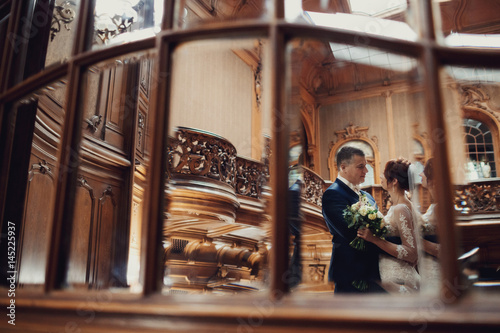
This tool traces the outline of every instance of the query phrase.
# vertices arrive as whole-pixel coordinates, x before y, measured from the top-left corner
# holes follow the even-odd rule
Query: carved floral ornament
[[[39,172],[43,174],[49,173],[51,172],[51,168],[48,165],[46,161],[42,159],[43,160],[40,160],[38,164]]]
[[[321,177],[305,168],[303,169],[304,185],[304,190],[302,193],[301,198],[307,202],[313,204],[320,206],[322,205],[322,199],[323,189],[325,182]]]
[[[312,116],[314,109],[314,105],[305,101],[302,101],[301,108],[301,110],[305,113],[310,116]]]
[[[469,184],[455,187],[455,208],[462,214],[484,213],[500,211],[500,187],[498,183],[494,182],[489,183],[475,184]]]
[[[461,93],[461,105],[464,107],[468,107],[477,108],[485,111],[499,121],[500,121],[500,113],[495,111],[490,104],[490,97],[487,92],[485,92],[480,84],[476,84],[472,85],[463,85],[458,88]]]
[[[368,134],[369,127],[362,127],[354,125],[351,121],[348,126],[343,130],[333,132],[336,134],[336,140],[331,142],[329,149],[331,150],[333,146],[342,141],[347,141],[355,139],[365,138],[367,141],[371,141],[378,147],[378,137],[374,136],[369,139]]]
[[[485,105],[490,99],[487,93],[481,89],[480,83],[475,85],[465,85],[460,87],[462,91],[462,102],[461,100],[463,106],[472,106],[477,107],[483,109],[488,109]]]

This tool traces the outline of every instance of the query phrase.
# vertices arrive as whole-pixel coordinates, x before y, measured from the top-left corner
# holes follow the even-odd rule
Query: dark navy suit
[[[365,241],[366,247],[365,251],[356,250],[348,244],[357,236],[357,230],[352,228],[348,228],[348,224],[343,217],[343,212],[345,208],[359,201],[359,195],[348,186],[338,179],[324,192],[322,199],[322,207],[324,219],[332,235],[333,248],[328,276],[329,281],[335,281],[335,293],[361,292],[352,285],[353,281],[357,281],[362,280],[368,282],[368,288],[365,292],[383,292],[384,290],[376,283],[380,278],[378,263],[378,257],[379,251],[377,247],[371,243]],[[365,191],[361,191],[369,200],[372,205],[376,205],[373,197]]]

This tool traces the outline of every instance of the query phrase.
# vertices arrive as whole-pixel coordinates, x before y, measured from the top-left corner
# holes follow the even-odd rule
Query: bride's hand
[[[373,240],[375,237],[371,231],[367,228],[360,228],[359,230],[358,228],[357,235],[358,237],[363,239],[366,241],[374,243],[373,242]]]

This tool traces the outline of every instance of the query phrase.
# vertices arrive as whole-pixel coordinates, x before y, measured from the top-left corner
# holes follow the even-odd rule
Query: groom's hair
[[[341,164],[344,163],[350,164],[354,155],[359,155],[357,156],[365,157],[365,153],[360,149],[350,146],[344,146],[337,152],[336,159],[337,168],[340,169]]]

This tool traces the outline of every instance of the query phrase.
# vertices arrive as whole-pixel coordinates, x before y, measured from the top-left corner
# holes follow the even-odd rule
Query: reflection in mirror
[[[9,111],[9,121],[16,130],[12,143],[13,155],[8,179],[25,179],[20,183],[9,182],[7,192],[1,245],[9,255],[1,259],[2,275],[6,272],[17,272],[16,278],[19,288],[34,287],[43,287],[45,280],[45,273],[53,215],[56,186],[59,172],[65,172],[59,168],[57,159],[63,127],[66,86],[66,78],[62,79],[39,90],[14,103]],[[7,242],[10,248],[7,252]],[[6,276],[3,282],[8,281]]]
[[[23,2],[21,17],[17,33],[7,33],[7,26],[3,24],[8,21],[9,15],[5,16],[0,24],[1,31],[6,37],[13,52],[12,67],[10,75],[13,83],[17,83],[49,66],[59,64],[67,61],[71,54],[77,23],[77,18],[80,5],[80,0],[65,0],[43,1],[28,0]],[[10,7],[2,6],[2,13]],[[2,42],[2,52],[4,45]]]
[[[265,0],[247,0],[243,1],[225,0],[212,1],[204,0],[176,0],[175,13],[175,27],[182,29],[193,27],[203,24],[207,24],[225,21],[233,21],[239,19],[256,19],[265,17],[267,14],[267,7],[270,2]]]
[[[297,23],[314,25],[360,32],[360,33],[406,40],[411,41],[416,41],[418,28],[415,25],[415,11],[416,1],[398,0],[356,0],[334,1],[308,0],[287,0],[285,3],[285,17],[287,21]],[[363,38],[361,34],[359,42],[363,42]]]
[[[500,20],[496,13],[500,10],[500,4],[498,1],[484,0],[450,0],[446,1],[438,0],[434,0],[434,6],[437,10],[435,19],[436,35],[440,36],[440,42],[447,46],[454,47],[481,48],[500,48],[500,36],[499,34]]]
[[[268,285],[268,260],[270,248],[270,222],[268,203],[271,194],[269,184],[271,122],[269,108],[266,103],[265,60],[266,40],[213,40],[181,44],[173,53],[173,64],[168,145],[168,180],[166,186],[167,199],[166,216],[163,235],[165,253],[164,262],[164,293],[211,293],[222,294],[265,290]]]
[[[288,74],[290,78],[287,90],[287,109],[291,118],[290,161],[301,165],[300,172],[290,173],[290,186],[299,178],[303,186],[301,192],[300,267],[294,270],[302,273],[294,290],[319,292],[326,295],[345,292],[415,293],[431,283],[418,274],[423,254],[420,232],[423,214],[427,211],[431,200],[427,189],[422,186],[420,174],[432,154],[432,144],[430,140],[422,85],[416,59],[373,49],[324,41],[296,39],[288,44]],[[385,239],[359,234],[356,227],[350,227],[346,209],[359,201],[361,195],[366,197],[364,205],[375,215],[361,214],[376,223],[383,222],[382,226],[373,225],[372,234],[377,234],[376,228],[385,232]],[[295,259],[297,238],[292,231],[290,254],[291,270]],[[355,244],[361,239],[365,250]],[[396,161],[401,156],[404,160]]]
[[[163,5],[164,1],[160,0],[96,0],[94,14],[94,25],[92,47],[95,49],[107,45],[116,45],[153,36],[160,31],[163,12]]]
[[[46,50],[47,52],[45,62],[45,66],[66,62],[71,55],[72,48],[76,29],[78,13],[80,4],[80,0],[66,1],[57,0],[55,4],[50,29],[50,36]]]
[[[451,174],[455,192],[454,200],[457,224],[461,241],[459,263],[464,280],[475,289],[487,292],[500,289],[500,225],[498,221],[500,210],[498,202],[499,190],[498,166],[500,161],[499,130],[500,99],[498,98],[500,90],[500,70],[488,68],[447,67],[441,72],[444,84],[442,88],[446,107],[445,115],[450,155]]]
[[[140,291],[139,277],[143,200],[149,165],[151,144],[150,131],[150,106],[153,71],[153,55],[143,52],[124,56],[99,63],[88,67],[81,82],[83,101],[81,107],[83,116],[77,182],[75,189],[75,210],[72,223],[66,279],[66,286],[73,288],[99,289],[112,288],[127,288],[131,291]]]

